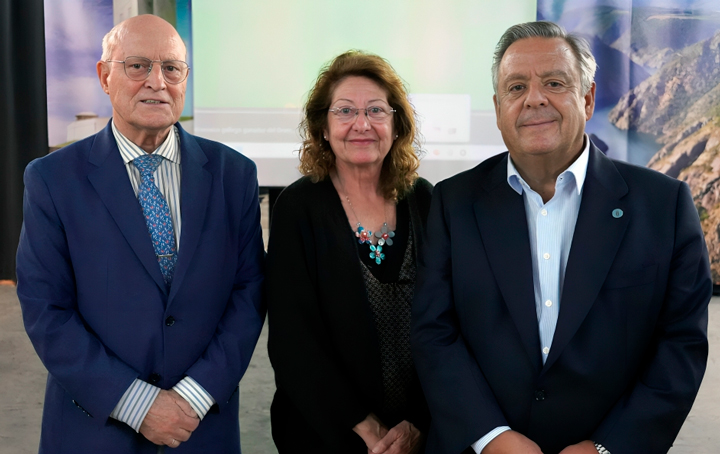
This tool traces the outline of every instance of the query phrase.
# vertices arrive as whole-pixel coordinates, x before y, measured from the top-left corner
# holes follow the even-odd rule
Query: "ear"
[[[493,101],[495,109],[496,117],[496,124],[499,130],[500,128],[500,106],[497,97],[497,95],[493,95]]]
[[[595,100],[596,83],[593,82],[589,90],[584,96],[585,105],[586,121],[589,121],[592,117],[594,112]]]
[[[109,70],[108,63],[102,61],[98,61],[96,67],[97,72],[101,87],[106,94],[109,94],[109,89],[107,80],[109,75]]]

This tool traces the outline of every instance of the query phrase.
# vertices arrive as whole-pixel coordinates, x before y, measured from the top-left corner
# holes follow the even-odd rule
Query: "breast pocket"
[[[653,283],[655,281],[657,273],[657,263],[640,269],[630,270],[616,270],[608,274],[604,284],[604,288],[609,289],[615,289],[639,286]]]

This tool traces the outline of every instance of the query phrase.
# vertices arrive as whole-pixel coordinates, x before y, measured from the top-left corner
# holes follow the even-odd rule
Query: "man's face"
[[[498,127],[514,161],[523,161],[534,157],[571,162],[582,149],[585,124],[593,115],[595,85],[586,93],[582,93],[578,63],[570,48],[563,39],[534,37],[518,40],[509,47],[503,57],[499,66],[497,94],[493,98],[495,106]]]
[[[175,122],[180,118],[183,109],[187,79],[179,84],[169,84],[164,80],[159,62],[154,62],[151,73],[145,80],[137,81],[127,77],[122,63],[98,62],[98,73],[103,90],[109,94],[113,110],[114,121],[120,132],[136,143],[146,137],[159,136],[164,137]],[[112,52],[110,60],[123,60],[131,56],[144,57],[153,60],[185,60],[186,56],[185,46],[173,28],[165,22],[151,16],[138,18],[127,25],[127,32]]]

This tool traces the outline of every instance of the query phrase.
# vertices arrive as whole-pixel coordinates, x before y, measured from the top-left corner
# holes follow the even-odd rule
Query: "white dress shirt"
[[[582,190],[586,175],[589,158],[589,140],[586,135],[584,139],[585,146],[579,157],[564,171],[556,179],[554,196],[545,204],[542,197],[525,182],[508,155],[507,181],[511,188],[523,197],[528,227],[533,274],[534,297],[538,322],[542,360],[544,365],[550,352],[559,313],[561,294],[570,249],[582,195]],[[471,446],[479,454],[493,439],[503,432],[512,429],[507,426],[501,426],[494,429]]]

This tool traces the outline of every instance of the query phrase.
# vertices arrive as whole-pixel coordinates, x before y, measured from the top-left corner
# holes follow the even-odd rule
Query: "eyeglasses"
[[[114,60],[105,60],[109,62],[123,63],[125,72],[129,79],[138,81],[146,79],[150,74],[153,68],[153,64],[157,62],[161,64],[161,71],[166,82],[170,84],[178,84],[183,82],[187,77],[190,69],[186,62],[178,60],[169,60],[163,61],[157,60],[153,60],[143,57],[131,56],[122,61]]]
[[[330,108],[329,111],[333,113],[340,122],[346,122],[353,121],[360,111],[364,112],[369,121],[374,122],[382,122],[397,110],[390,108],[386,109],[379,106],[370,106],[366,108],[358,108],[350,106],[343,106],[345,107]]]

